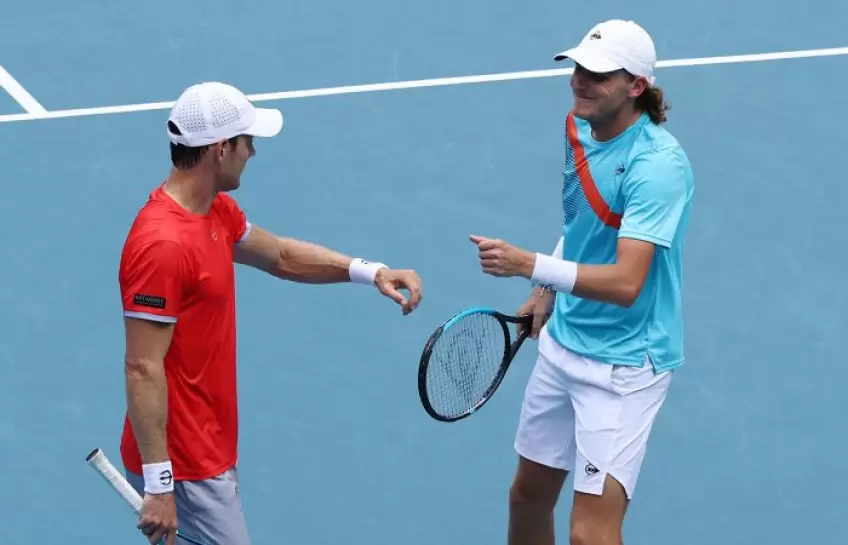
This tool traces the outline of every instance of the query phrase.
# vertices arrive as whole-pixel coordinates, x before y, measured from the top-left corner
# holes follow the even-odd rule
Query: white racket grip
[[[87,464],[97,471],[126,502],[132,507],[136,514],[140,513],[142,506],[142,498],[108,459],[101,448],[97,448],[88,455],[86,459]]]

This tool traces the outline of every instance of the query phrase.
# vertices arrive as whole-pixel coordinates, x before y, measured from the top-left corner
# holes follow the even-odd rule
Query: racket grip
[[[86,457],[86,461],[113,489],[117,493],[129,504],[136,514],[141,513],[142,503],[142,498],[121,474],[109,460],[101,449],[97,448]]]
[[[143,499],[108,459],[102,449],[97,448],[86,457],[87,464],[95,470],[132,508],[137,515],[140,514],[143,503]],[[178,530],[176,534],[180,538],[189,542],[195,545],[205,545],[204,543],[186,535]],[[164,545],[164,539],[158,544]]]

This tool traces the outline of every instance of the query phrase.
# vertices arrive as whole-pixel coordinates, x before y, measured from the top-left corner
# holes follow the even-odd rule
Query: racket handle
[[[109,460],[101,449],[97,448],[86,457],[87,464],[97,472],[125,501],[132,508],[136,515],[140,514],[143,503],[143,499]],[[178,530],[176,534],[179,537],[195,545],[205,545],[204,543],[183,534]],[[159,543],[159,545],[164,545],[164,537]]]
[[[140,513],[143,501],[142,498],[119,472],[106,456],[102,449],[98,448],[91,452],[86,458],[87,464],[106,480],[113,490],[118,493],[133,510],[136,514]]]

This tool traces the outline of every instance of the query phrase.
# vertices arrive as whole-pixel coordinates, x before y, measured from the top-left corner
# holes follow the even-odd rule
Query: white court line
[[[30,114],[41,115],[47,112],[45,108],[7,71],[0,65],[0,86]]]
[[[561,76],[572,73],[573,68],[554,69],[440,78],[336,87],[295,91],[287,91],[247,95],[254,102],[381,91],[480,83]],[[848,55],[848,47],[711,57],[694,58],[658,61],[657,67],[678,67],[746,63],[805,58]],[[29,113],[0,115],[0,123],[19,121],[114,114],[167,109],[172,108],[174,101],[50,111],[33,111]]]

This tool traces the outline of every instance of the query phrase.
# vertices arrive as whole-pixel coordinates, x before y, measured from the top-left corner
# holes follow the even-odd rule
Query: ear
[[[633,82],[630,88],[629,95],[632,98],[636,98],[643,94],[647,90],[648,86],[647,80],[642,77],[637,77]]]
[[[217,162],[222,162],[227,152],[225,142],[218,142],[214,144],[214,155]]]

